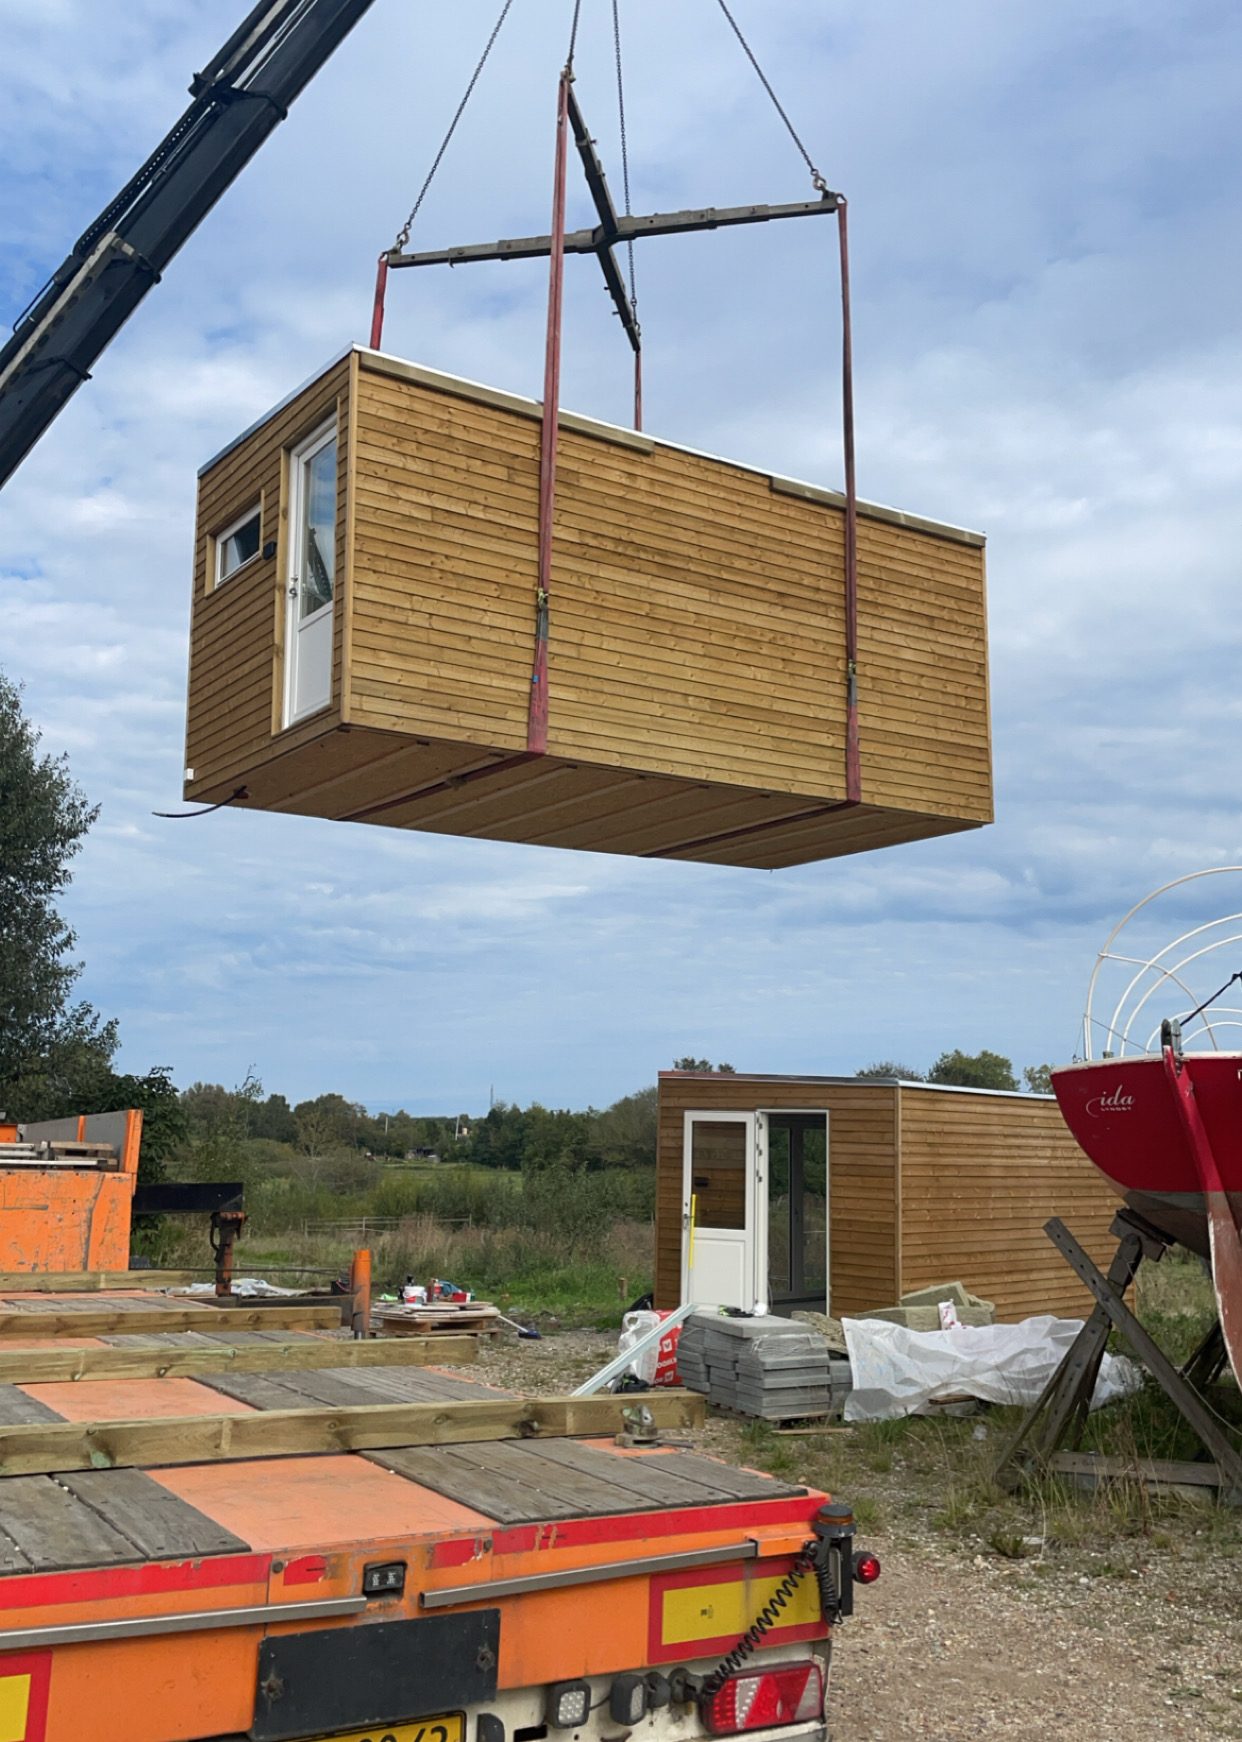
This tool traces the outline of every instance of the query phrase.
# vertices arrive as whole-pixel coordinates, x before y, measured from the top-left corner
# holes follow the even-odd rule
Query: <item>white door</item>
[[[756,1214],[762,1164],[758,1139],[758,1121],[753,1113],[687,1112],[684,1117],[683,1183],[682,1299],[703,1305],[736,1307],[748,1312],[766,1306],[766,1279],[760,1271]]]
[[[331,695],[336,535],[337,457],[335,422],[319,430],[290,454],[290,524],[287,596],[284,723],[286,727],[328,705]]]

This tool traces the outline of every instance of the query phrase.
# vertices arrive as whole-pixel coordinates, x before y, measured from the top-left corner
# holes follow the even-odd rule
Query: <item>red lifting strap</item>
[[[548,643],[559,424],[559,391],[562,323],[568,111],[572,73],[568,64],[560,76],[558,98],[542,425],[541,432],[538,559],[535,644],[528,715],[527,750],[533,754],[546,754],[548,739]]]
[[[381,349],[385,310],[385,295],[389,268],[387,253],[378,256],[376,283],[370,339],[370,349],[377,350]]]
[[[861,758],[858,710],[858,590],[857,513],[848,242],[846,200],[839,196],[837,209],[840,258],[843,356],[842,365],[842,395],[845,502],[844,548],[846,641],[846,798],[851,805],[862,801]]]

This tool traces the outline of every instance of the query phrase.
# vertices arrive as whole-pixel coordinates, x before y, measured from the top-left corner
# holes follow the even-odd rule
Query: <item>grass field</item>
[[[375,1293],[396,1292],[407,1274],[424,1283],[435,1277],[452,1280],[518,1318],[535,1318],[566,1327],[614,1327],[631,1300],[651,1290],[651,1224],[625,1219],[573,1240],[544,1229],[524,1227],[449,1227],[426,1213],[404,1218],[396,1229],[354,1239],[347,1233],[245,1232],[236,1252],[235,1273],[262,1275],[267,1269],[305,1266],[304,1281],[347,1273],[355,1244],[366,1244],[372,1249]],[[161,1261],[172,1265],[206,1263],[206,1243],[201,1235],[180,1231],[162,1244]],[[298,1283],[298,1275],[281,1275],[286,1285]]]

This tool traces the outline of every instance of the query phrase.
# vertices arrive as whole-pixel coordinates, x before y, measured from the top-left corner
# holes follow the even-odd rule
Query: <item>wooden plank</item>
[[[528,1449],[542,1459],[588,1475],[604,1477],[615,1488],[623,1489],[643,1503],[643,1510],[718,1503],[729,1496],[706,1475],[692,1476],[676,1470],[671,1453],[654,1456],[623,1456],[567,1440],[542,1443]]]
[[[624,1428],[626,1411],[645,1407],[657,1427],[700,1427],[705,1415],[703,1398],[687,1392],[666,1390],[586,1398],[531,1398],[365,1406],[335,1410],[283,1410],[236,1415],[40,1424],[0,1429],[0,1475],[9,1476],[95,1468],[142,1467],[383,1448],[402,1445],[442,1445],[551,1436],[607,1436]]]
[[[1223,1487],[1221,1472],[1215,1463],[1197,1461],[1156,1459],[1070,1452],[1054,1452],[1047,1460],[1047,1468],[1054,1473],[1088,1479],[1095,1484],[1128,1481],[1148,1484],[1190,1486],[1218,1489]]]
[[[65,1418],[43,1403],[29,1396],[13,1383],[0,1383],[0,1425],[9,1426],[23,1425],[43,1421],[59,1421]]]
[[[367,1454],[370,1459],[393,1472],[478,1511],[498,1523],[510,1524],[573,1516],[571,1507],[537,1496],[511,1480],[498,1480],[494,1473],[463,1454],[463,1448],[456,1446],[433,1450],[407,1448]]]
[[[15,1349],[0,1347],[0,1383],[40,1383],[86,1379],[197,1376],[223,1372],[246,1373],[301,1371],[326,1367],[355,1369],[473,1363],[477,1358],[477,1341],[473,1336],[442,1333],[428,1338],[347,1340],[270,1341],[259,1332],[255,1343],[228,1340],[227,1336],[190,1343],[183,1340],[194,1333],[180,1333],[175,1338],[118,1338],[112,1346]]]
[[[42,1293],[66,1294],[124,1290],[150,1291],[187,1286],[198,1283],[214,1273],[208,1266],[194,1269],[44,1272],[0,1272],[0,1295]]]
[[[63,1302],[56,1309],[0,1310],[0,1337],[52,1337],[64,1335],[94,1336],[149,1330],[254,1330],[258,1329],[323,1330],[340,1327],[341,1310],[334,1306],[317,1307],[161,1307],[140,1303],[124,1304],[118,1301],[101,1308],[85,1300],[77,1310]]]
[[[204,1385],[260,1410],[315,1407],[342,1408],[391,1403],[451,1401],[467,1397],[494,1398],[514,1395],[479,1382],[463,1380],[433,1371],[382,1372],[327,1369],[299,1374],[251,1375],[233,1373],[198,1376]]]
[[[61,1484],[108,1526],[126,1537],[140,1556],[151,1560],[244,1552],[250,1545],[137,1469],[65,1473]]]
[[[116,1564],[139,1559],[131,1540],[62,1484],[37,1475],[0,1482],[0,1540],[6,1537],[21,1560],[17,1563],[38,1571]]]

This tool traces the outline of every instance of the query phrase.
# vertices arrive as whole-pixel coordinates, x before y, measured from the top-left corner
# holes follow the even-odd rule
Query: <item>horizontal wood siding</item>
[[[539,422],[477,401],[440,393],[363,367],[359,377],[350,718],[357,723],[515,751],[524,749],[533,647],[538,523]]]
[[[662,1075],[659,1082],[655,1287],[657,1306],[672,1307],[680,1298],[683,1132],[685,1111],[827,1110],[829,1114],[829,1244],[832,1312],[839,1314],[891,1303],[896,1289],[896,1208],[895,1089],[888,1085],[832,1084],[726,1075],[694,1076]]]
[[[839,506],[780,493],[765,474],[655,443],[650,450],[576,428],[571,420],[561,429],[551,608],[549,705],[551,753],[596,765],[832,800],[844,798],[844,638],[843,513]],[[351,719],[370,725],[519,750],[524,747],[533,639],[538,527],[539,419],[390,373],[364,354],[358,383]],[[991,817],[982,549],[975,544],[863,516],[860,526],[860,623],[864,796],[873,805],[979,823]]]
[[[901,1090],[902,1289],[910,1290],[956,1280],[996,1304],[1000,1318],[1012,1321],[1041,1312],[1083,1317],[1092,1304],[1088,1293],[1041,1230],[1048,1218],[1059,1215],[1097,1261],[1107,1259],[1112,1247],[1107,1230],[1119,1206],[1115,1196],[1073,1140],[1054,1101],[1038,1097],[999,1097],[911,1088]]]
[[[190,796],[202,795],[245,774],[272,755],[317,736],[337,723],[340,711],[344,603],[347,587],[349,361],[346,357],[212,465],[199,479],[187,707],[186,764],[196,772],[186,789]],[[286,452],[334,413],[338,416],[337,605],[335,616],[333,700],[329,709],[281,733],[287,518]],[[214,584],[214,537],[258,501],[262,501],[261,545],[275,539],[278,552],[266,560],[261,554],[217,588]]]

